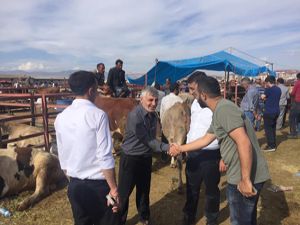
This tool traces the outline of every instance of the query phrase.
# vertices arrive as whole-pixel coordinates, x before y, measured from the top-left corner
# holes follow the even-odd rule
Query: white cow
[[[9,134],[8,139],[13,139],[36,133],[43,132],[43,128],[41,128],[24,124],[12,122],[1,123],[1,133],[4,134]],[[22,140],[15,142],[8,143],[7,146],[8,149],[13,149],[16,147],[26,147],[31,146],[33,147],[40,146],[45,144],[43,135],[35,137],[34,137]],[[51,144],[52,140],[52,138],[50,135],[49,137],[49,141]],[[43,149],[45,148],[43,147],[38,147]]]
[[[62,187],[67,183],[67,179],[64,173],[61,169],[57,156],[47,152],[29,147],[25,148],[17,148],[13,149],[0,149],[0,197],[18,194],[20,192],[27,190],[35,189],[34,193],[18,204],[17,210],[25,210],[32,206],[43,198],[49,195],[52,191],[61,186]]]

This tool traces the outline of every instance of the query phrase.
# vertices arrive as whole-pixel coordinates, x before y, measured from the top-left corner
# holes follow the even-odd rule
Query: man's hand
[[[255,120],[261,120],[261,115],[257,114],[255,118],[257,119]]]
[[[251,197],[256,195],[257,193],[254,188],[250,179],[245,179],[247,180],[241,180],[238,185],[237,188],[241,193],[243,196],[247,197]]]
[[[115,201],[115,202],[112,206],[112,210],[114,213],[118,212],[118,211],[120,208],[120,203],[119,196],[117,190],[111,190],[109,193],[109,194]],[[111,204],[108,199],[107,201],[107,206],[110,206]]]
[[[180,146],[178,144],[174,143],[173,142],[170,146],[169,152],[168,152],[170,156],[174,157],[175,156],[179,155],[181,153],[180,148]]]
[[[226,172],[227,168],[227,167],[223,160],[221,159],[219,163],[219,170],[222,174],[222,172]]]

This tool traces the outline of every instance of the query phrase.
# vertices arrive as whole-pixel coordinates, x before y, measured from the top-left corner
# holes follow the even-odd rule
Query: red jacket
[[[291,97],[292,96],[295,98],[295,102],[299,102],[300,104],[300,80],[298,79],[295,83],[295,84],[291,93]]]

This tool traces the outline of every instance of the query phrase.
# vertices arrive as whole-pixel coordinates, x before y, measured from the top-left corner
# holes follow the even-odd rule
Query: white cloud
[[[47,0],[38,1],[34,0],[21,1],[11,0],[2,0],[4,7],[0,7],[0,51],[11,52],[26,49],[37,49],[54,55],[58,58],[43,60],[45,67],[53,69],[67,69],[76,67],[94,69],[96,63],[103,61],[108,68],[112,66],[117,58],[123,58],[125,71],[138,72],[146,72],[154,63],[155,58],[165,60],[199,56],[233,46],[254,54],[260,54],[267,55],[270,60],[279,59],[286,64],[293,66],[298,64],[300,59],[282,57],[288,51],[293,51],[294,42],[300,43],[300,15],[298,11],[300,4],[299,0],[287,0],[275,3],[271,0],[216,0],[212,1],[196,0],[188,0],[184,1],[176,0],[153,0],[149,1],[131,0],[122,1],[114,0],[107,1],[91,0],[84,1],[78,0],[69,1]],[[269,50],[274,47],[279,48],[277,52]],[[27,61],[33,61],[32,56],[28,55]]]
[[[28,62],[24,63],[23,62],[20,66],[19,64],[18,68],[20,70],[30,71],[35,70],[42,70],[46,67],[41,63]]]

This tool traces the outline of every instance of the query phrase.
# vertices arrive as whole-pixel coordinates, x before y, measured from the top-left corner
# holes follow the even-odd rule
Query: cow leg
[[[50,191],[49,192],[49,187],[47,184],[47,174],[46,170],[42,170],[40,171],[39,171],[37,176],[36,177],[36,184],[35,191],[32,195],[25,199],[17,206],[17,210],[22,211],[27,209],[35,204],[48,195],[49,195]]]
[[[178,171],[179,175],[178,173],[179,177],[178,175],[179,179],[178,184],[178,193],[181,194],[183,193],[183,188],[182,173],[182,166],[183,168],[182,164],[183,166],[182,159],[183,159],[182,154],[179,154],[177,157],[177,161],[176,159]]]
[[[172,156],[171,158],[171,162],[170,167],[172,168],[176,168],[176,166],[177,166],[175,161],[175,157]]]

